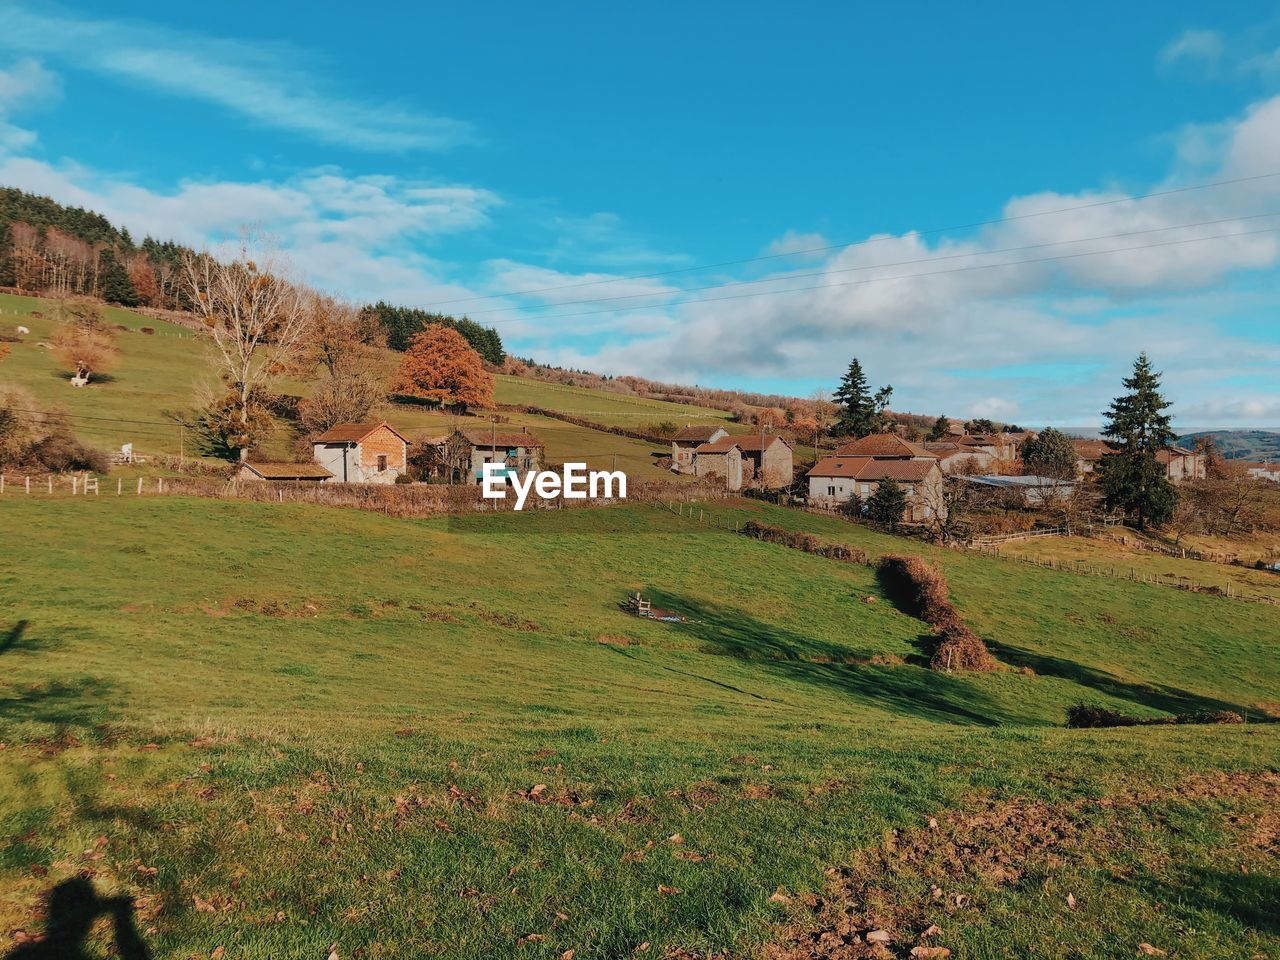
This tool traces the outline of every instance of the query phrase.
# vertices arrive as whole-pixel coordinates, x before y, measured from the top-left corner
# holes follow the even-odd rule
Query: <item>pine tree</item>
[[[854,357],[833,398],[840,407],[840,412],[834,431],[837,435],[849,435],[855,437],[863,437],[884,429],[884,413],[892,393],[892,386],[883,386],[872,396],[859,360]]]
[[[135,288],[126,268],[115,256],[113,250],[107,249],[101,253],[100,269],[102,298],[109,303],[130,307],[138,305],[139,299]]]
[[[876,489],[866,501],[866,512],[868,517],[874,521],[886,524],[893,528],[900,522],[908,505],[906,493],[898,482],[892,478],[885,478],[878,483]]]
[[[1143,352],[1134,363],[1133,374],[1122,381],[1127,393],[1115,399],[1105,414],[1104,436],[1122,445],[1120,453],[1103,459],[1101,480],[1108,507],[1126,510],[1136,516],[1139,529],[1145,529],[1148,522],[1159,525],[1170,520],[1178,496],[1156,457],[1157,452],[1168,447],[1174,439],[1170,416],[1165,412],[1171,405],[1160,392],[1160,375],[1153,370],[1149,358]]]
[[[926,437],[927,441],[932,442],[941,440],[946,437],[949,431],[949,421],[946,416],[940,414],[934,423]]]

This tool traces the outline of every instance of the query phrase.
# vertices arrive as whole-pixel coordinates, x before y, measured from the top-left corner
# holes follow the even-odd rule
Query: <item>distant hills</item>
[[[1221,455],[1226,459],[1265,460],[1280,460],[1280,432],[1252,429],[1254,430],[1212,430],[1189,433],[1179,437],[1178,443],[1187,446],[1194,446],[1197,440],[1203,437],[1211,437]]]

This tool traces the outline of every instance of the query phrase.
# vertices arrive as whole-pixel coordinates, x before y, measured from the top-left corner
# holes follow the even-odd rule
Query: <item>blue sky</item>
[[[249,223],[277,237],[307,281],[348,295],[434,306],[497,325],[515,353],[610,372],[805,394],[834,385],[850,356],[861,356],[874,382],[893,382],[897,408],[1071,425],[1093,424],[1135,353],[1146,348],[1161,368],[1183,424],[1280,426],[1279,232],[1280,144],[1280,21],[1270,4],[1076,4],[1033,11],[1015,5],[683,4],[613,5],[527,4],[382,6],[354,16],[348,5],[313,5],[302,15],[281,5],[226,3],[203,9],[155,3],[56,5],[0,2],[0,181],[98,208],[133,231],[215,245]]]

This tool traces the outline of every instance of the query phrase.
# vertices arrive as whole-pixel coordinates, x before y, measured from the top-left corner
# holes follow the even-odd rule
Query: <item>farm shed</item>
[[[345,423],[334,426],[312,441],[313,456],[316,462],[330,472],[336,481],[355,483],[391,483],[406,470],[408,440],[385,422],[375,423]]]

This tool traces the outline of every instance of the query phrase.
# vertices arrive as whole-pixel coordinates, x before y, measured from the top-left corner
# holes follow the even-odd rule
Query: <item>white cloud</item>
[[[407,181],[381,176],[349,176],[333,168],[307,173],[284,182],[183,182],[171,191],[155,191],[73,164],[55,165],[27,157],[0,158],[0,182],[99,211],[113,222],[128,227],[135,236],[151,235],[197,246],[216,245],[236,236],[246,225],[277,238],[307,282],[356,297],[378,297],[413,302],[468,296],[469,288],[446,281],[443,266],[419,251],[419,241],[481,227],[502,201],[489,191],[469,186]]]
[[[471,139],[467,124],[395,104],[367,101],[325,89],[317,77],[323,67],[307,63],[307,55],[283,44],[268,45],[213,38],[139,22],[84,18],[34,11],[17,2],[0,3],[0,47],[66,60],[67,65],[110,76],[150,89],[213,103],[267,126],[303,134],[328,143],[373,150],[441,149]]]
[[[61,96],[61,85],[58,77],[33,58],[27,57],[18,60],[6,68],[0,68],[0,154],[24,151],[37,141],[36,133],[8,122],[8,116],[26,109],[48,107]]]
[[[917,233],[871,237],[824,257],[820,276],[789,280],[794,270],[769,275],[794,292],[736,298],[762,289],[726,286],[669,309],[675,326],[620,342],[612,337],[597,345],[560,342],[559,357],[610,373],[639,372],[669,380],[743,382],[834,383],[849,356],[859,356],[875,382],[893,381],[900,407],[1079,424],[1094,423],[1129,362],[1145,348],[1166,368],[1168,392],[1190,412],[1234,376],[1270,370],[1277,386],[1221,410],[1236,423],[1271,414],[1280,397],[1280,342],[1230,335],[1232,317],[1222,316],[1215,302],[1227,299],[1221,285],[1236,272],[1274,269],[1280,261],[1280,218],[1254,217],[1280,208],[1279,177],[1134,201],[1131,193],[1112,188],[1074,194],[1044,193],[1010,199],[1002,222],[967,238],[927,241]],[[1257,104],[1221,129],[1211,168],[1195,182],[1273,174],[1280,151],[1280,97]],[[1191,182],[1178,170],[1142,193],[1174,191]],[[1214,297],[1198,298],[1198,291],[1218,291]]]
[[[1217,31],[1205,29],[1187,29],[1163,48],[1160,54],[1160,61],[1167,65],[1186,63],[1209,68],[1215,67],[1224,54],[1225,42],[1223,35]]]

